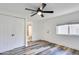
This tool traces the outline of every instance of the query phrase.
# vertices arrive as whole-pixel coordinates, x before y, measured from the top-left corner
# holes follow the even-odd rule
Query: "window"
[[[73,35],[79,35],[79,24],[71,24],[70,26],[69,24],[70,30],[69,29],[70,33],[68,34]]]
[[[68,25],[59,25],[61,26],[57,26],[56,29],[56,33],[59,34],[63,34],[68,35]]]
[[[56,34],[67,35],[79,35],[79,24],[68,24],[66,25],[62,25],[56,26]]]

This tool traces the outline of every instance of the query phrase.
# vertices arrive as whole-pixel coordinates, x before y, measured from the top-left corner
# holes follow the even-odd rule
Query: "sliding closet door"
[[[24,46],[24,20],[22,19],[13,17],[0,15],[0,53],[3,52],[13,49],[19,47]]]
[[[8,46],[7,47],[8,43],[7,41],[8,41],[9,34],[8,36],[8,21],[9,23],[8,18],[6,21],[6,17],[5,17],[1,15],[0,16],[0,52],[2,52],[6,51]],[[11,32],[11,26],[9,29],[9,32]],[[12,25],[11,23],[10,25]]]
[[[14,22],[13,25],[13,35],[14,35],[12,39],[15,39],[16,46],[15,44],[16,47],[24,46],[24,19],[18,19],[18,18],[12,21]]]

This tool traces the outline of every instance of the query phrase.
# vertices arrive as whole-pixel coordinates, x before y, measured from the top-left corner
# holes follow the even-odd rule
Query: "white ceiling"
[[[0,13],[6,13],[10,14],[21,17],[25,18],[25,17],[29,16],[34,12],[30,11],[25,10],[26,6],[28,8],[35,9],[35,10],[42,5],[40,4],[42,3],[0,3]],[[43,9],[47,11],[47,10],[50,11],[48,10],[52,10],[55,12],[51,14],[45,14],[43,15],[46,17],[42,18],[38,15],[34,15],[36,16],[30,18],[34,18],[41,19],[53,17],[65,14],[74,12],[79,10],[79,4],[77,3],[47,3],[47,6]]]

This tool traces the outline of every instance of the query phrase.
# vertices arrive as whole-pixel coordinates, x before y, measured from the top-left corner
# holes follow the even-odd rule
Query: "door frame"
[[[32,25],[32,22],[30,21],[26,21],[28,20],[24,19],[24,43],[27,48],[28,44],[28,40],[27,29],[28,31],[27,27],[29,24]]]
[[[30,36],[29,32],[30,28],[29,30],[29,26],[31,26],[31,31],[32,29],[32,24],[30,23],[31,24],[27,24],[27,34],[28,42],[31,42],[32,40],[32,33],[31,35],[31,39],[28,37],[30,37],[29,34]]]

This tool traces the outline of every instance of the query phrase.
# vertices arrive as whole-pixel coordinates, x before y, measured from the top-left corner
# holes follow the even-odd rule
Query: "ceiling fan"
[[[25,8],[25,10],[34,11],[35,13],[31,15],[31,17],[37,14],[41,16],[42,17],[44,17],[43,13],[54,13],[54,11],[43,11],[43,10],[46,6],[46,4],[44,3],[42,3],[41,7],[40,7],[36,10],[31,9],[27,8]]]

